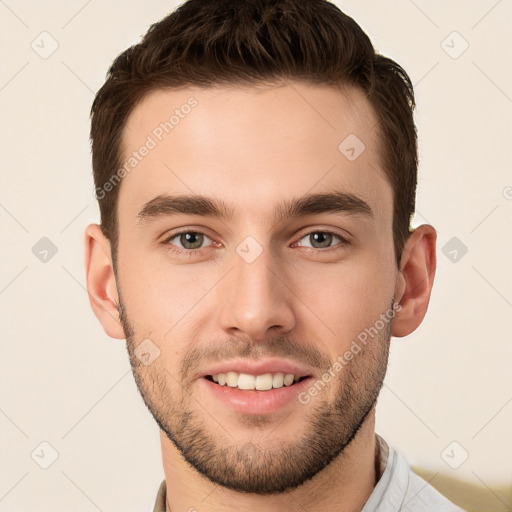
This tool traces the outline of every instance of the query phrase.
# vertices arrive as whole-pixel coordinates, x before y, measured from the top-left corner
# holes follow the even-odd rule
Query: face
[[[138,161],[121,182],[118,201],[119,242],[116,285],[131,364],[140,393],[164,434],[192,467],[213,482],[241,492],[272,494],[297,487],[320,471],[345,450],[373,410],[386,370],[397,273],[392,236],[392,191],[381,168],[375,116],[361,92],[293,82],[257,88],[185,89],[150,93],[132,112],[125,127],[123,145],[125,161],[134,156]],[[210,376],[230,371],[253,375],[291,373],[302,379],[278,389],[242,390],[215,382]],[[258,380],[264,387],[269,385],[267,376]],[[200,195],[204,201],[190,201]]]

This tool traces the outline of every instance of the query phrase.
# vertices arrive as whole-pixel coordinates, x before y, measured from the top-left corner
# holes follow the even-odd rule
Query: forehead
[[[120,224],[135,222],[141,207],[156,196],[182,194],[215,197],[232,206],[237,212],[259,219],[270,219],[273,206],[289,197],[300,197],[308,193],[323,193],[335,189],[358,196],[371,205],[377,217],[389,222],[392,209],[392,192],[381,168],[380,150],[376,131],[377,121],[372,108],[362,93],[354,88],[337,89],[333,87],[292,82],[253,87],[194,87],[157,91],[148,94],[134,109],[127,120],[123,134],[121,163],[126,171],[122,180],[118,206]]]

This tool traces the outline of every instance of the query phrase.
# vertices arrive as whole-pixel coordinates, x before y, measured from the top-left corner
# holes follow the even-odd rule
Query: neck
[[[188,511],[215,512],[264,510],[268,512],[280,512],[330,510],[338,512],[359,512],[370,496],[380,475],[376,473],[375,409],[374,408],[352,441],[338,457],[314,477],[292,491],[277,495],[260,495],[239,493],[212,483],[188,464],[174,445],[161,431],[160,434],[164,472],[167,486],[166,512]]]

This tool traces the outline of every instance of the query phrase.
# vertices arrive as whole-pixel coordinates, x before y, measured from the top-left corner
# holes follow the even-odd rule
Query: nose
[[[255,341],[263,341],[270,336],[274,336],[286,334],[294,329],[296,321],[293,305],[294,296],[287,278],[284,264],[272,256],[271,250],[265,247],[259,256],[253,261],[246,259],[235,252],[232,259],[233,269],[222,283],[222,289],[218,290],[221,307],[220,320],[222,329],[231,336],[239,337],[243,334]]]

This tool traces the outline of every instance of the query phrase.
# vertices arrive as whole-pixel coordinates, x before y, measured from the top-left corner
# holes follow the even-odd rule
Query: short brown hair
[[[355,21],[327,0],[188,0],[166,17],[151,26],[141,42],[129,48],[117,57],[108,72],[106,82],[97,93],[91,109],[91,126],[92,160],[95,186],[97,191],[114,176],[121,165],[121,144],[124,125],[133,108],[151,91],[186,86],[244,85],[291,79],[334,86],[351,85],[363,91],[378,119],[377,131],[381,147],[382,166],[393,190],[393,235],[396,260],[399,265],[403,247],[410,233],[410,221],[414,211],[417,180],[417,138],[413,115],[415,100],[411,80],[402,67],[392,60],[377,53],[368,37]],[[102,231],[111,242],[115,262],[118,237],[118,226],[116,216],[119,187],[113,186],[108,193],[98,197]]]

